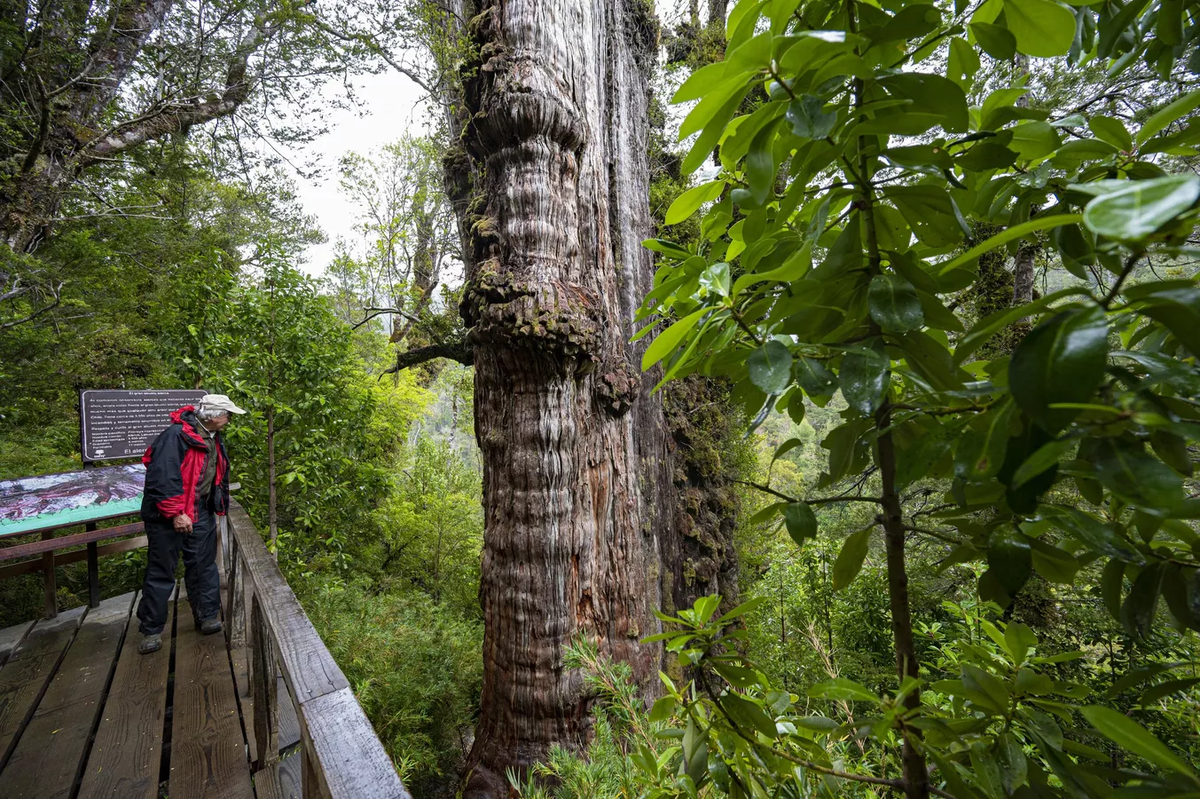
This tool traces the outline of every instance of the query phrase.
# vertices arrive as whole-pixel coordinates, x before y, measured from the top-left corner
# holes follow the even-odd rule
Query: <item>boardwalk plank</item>
[[[137,651],[142,637],[138,632],[136,616],[132,615],[94,743],[84,773],[79,799],[155,799],[158,795],[170,657],[170,634],[174,602],[169,602],[164,647],[156,653],[143,655]]]
[[[133,593],[107,599],[87,613],[73,642],[20,739],[5,769],[3,779],[7,796],[13,799],[65,799],[69,797],[79,775],[91,736],[96,727],[105,692],[129,617]]]
[[[177,618],[176,658],[169,793],[170,799],[254,799],[253,791],[243,735],[237,709],[236,694],[223,635],[202,636],[191,623],[191,611],[186,600],[180,599],[176,610]]]
[[[57,669],[61,657],[88,609],[80,607],[60,614],[55,619],[38,621],[18,647],[0,673],[0,781],[4,781],[5,765],[19,739],[20,734],[33,712],[35,706]]]
[[[26,634],[33,626],[36,622],[26,622],[0,631],[0,667],[4,664],[12,652],[23,639]]]

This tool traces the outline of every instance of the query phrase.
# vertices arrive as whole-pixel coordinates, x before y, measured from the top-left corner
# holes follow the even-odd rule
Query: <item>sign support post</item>
[[[98,543],[93,541],[86,544],[87,554],[87,562],[89,593],[89,608],[95,608],[99,606],[100,600],[98,566]],[[97,527],[94,522],[90,522],[85,525],[85,530],[89,532],[95,531]],[[83,469],[94,468],[93,462],[83,462]]]

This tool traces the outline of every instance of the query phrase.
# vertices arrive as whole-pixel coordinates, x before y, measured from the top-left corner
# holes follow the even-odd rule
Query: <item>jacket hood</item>
[[[192,441],[202,446],[207,446],[203,439],[197,432],[195,426],[197,421],[195,414],[196,407],[192,405],[186,405],[174,411],[170,414],[171,421],[176,424],[182,424],[184,432]]]

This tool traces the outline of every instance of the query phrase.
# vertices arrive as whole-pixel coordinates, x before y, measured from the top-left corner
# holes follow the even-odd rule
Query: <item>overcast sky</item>
[[[424,109],[417,104],[424,93],[408,78],[390,70],[381,74],[363,76],[356,80],[358,106],[356,110],[340,110],[331,113],[326,121],[330,131],[311,145],[308,152],[316,157],[321,167],[322,178],[311,181],[293,172],[299,196],[307,213],[314,215],[327,237],[327,243],[309,248],[307,269],[313,275],[321,275],[332,258],[338,237],[353,238],[353,209],[338,189],[337,164],[340,157],[350,151],[362,153],[396,141],[407,132],[424,133]],[[660,0],[658,6],[661,23],[668,29],[681,19],[687,6],[685,0]]]
[[[319,179],[310,180],[293,173],[299,196],[307,213],[314,215],[327,237],[327,243],[309,248],[307,270],[313,274],[321,274],[332,257],[337,237],[353,238],[353,208],[338,189],[337,159],[349,151],[364,153],[397,140],[407,131],[423,132],[423,109],[417,104],[423,93],[410,79],[392,71],[377,75],[367,75],[356,80],[359,107],[355,110],[340,110],[332,112],[326,122],[330,131],[310,146],[309,152],[318,159],[322,174]]]

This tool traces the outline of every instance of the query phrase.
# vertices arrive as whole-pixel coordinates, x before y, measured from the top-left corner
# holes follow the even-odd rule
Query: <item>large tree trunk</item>
[[[635,678],[649,687],[659,664],[659,648],[638,641],[658,628],[652,611],[661,604],[659,538],[671,523],[674,494],[663,411],[638,368],[641,353],[629,344],[634,314],[652,279],[652,262],[640,243],[651,231],[648,203],[648,73],[655,27],[643,0],[484,0],[469,26],[482,61],[468,66],[466,151],[448,158],[450,192],[463,214],[470,255],[463,309],[474,349],[476,429],[484,466],[485,541],[481,594],[485,623],[483,696],[467,796],[507,796],[506,768],[521,769],[543,757],[552,744],[582,745],[589,731],[589,700],[579,674],[563,669],[562,650],[577,634],[595,640],[607,654],[630,663]]]

